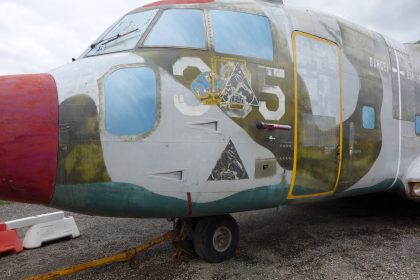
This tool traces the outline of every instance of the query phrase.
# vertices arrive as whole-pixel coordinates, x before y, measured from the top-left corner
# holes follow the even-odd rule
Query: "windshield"
[[[213,24],[215,47],[216,52],[221,53],[237,55],[241,56],[258,58],[272,61],[274,57],[273,48],[273,43],[271,29],[268,17],[245,13],[232,11],[215,10],[210,12]]]
[[[95,43],[91,46],[91,50],[87,54],[87,56],[97,55],[133,49],[137,44],[151,22],[156,15],[158,11],[157,9],[153,10],[140,13],[127,15],[119,22],[100,40]]]
[[[152,47],[169,47],[200,48],[202,49],[206,47],[206,35],[203,11],[194,9],[171,9],[164,12],[148,36],[143,46]]]

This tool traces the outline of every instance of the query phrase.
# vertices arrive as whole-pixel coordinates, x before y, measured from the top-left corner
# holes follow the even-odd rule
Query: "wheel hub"
[[[232,240],[232,234],[230,230],[226,227],[224,226],[220,226],[215,232],[213,236],[213,246],[216,251],[220,252],[224,252],[230,247]]]

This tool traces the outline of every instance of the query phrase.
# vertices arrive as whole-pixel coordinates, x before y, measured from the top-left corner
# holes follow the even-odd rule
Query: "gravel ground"
[[[170,243],[160,245],[142,255],[143,265],[137,270],[130,269],[127,263],[119,263],[79,273],[63,279],[242,279],[398,279],[420,279],[420,205],[391,194],[379,194],[312,204],[292,205],[280,211],[271,210],[234,214],[240,226],[241,236],[239,247],[235,257],[230,261],[220,264],[207,264],[198,259],[190,259],[183,262],[174,261],[171,257],[173,250]],[[138,245],[154,238],[171,229],[171,225],[164,220],[119,219],[95,217],[69,213],[74,216],[82,236],[77,239],[51,244],[39,249],[25,251],[17,255],[8,255],[0,257],[0,279],[19,279],[107,256]],[[0,220],[7,220],[55,211],[46,207],[18,204],[0,205]]]

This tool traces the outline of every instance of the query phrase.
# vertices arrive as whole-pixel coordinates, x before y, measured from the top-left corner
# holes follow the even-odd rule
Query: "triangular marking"
[[[221,155],[207,181],[215,181],[234,180],[238,180],[249,179],[247,172],[243,163],[232,141],[230,140],[227,146]]]
[[[255,94],[252,89],[251,85],[246,76],[239,63],[237,63],[233,72],[223,92],[223,98],[222,102],[232,104],[249,105],[258,106],[259,103]]]

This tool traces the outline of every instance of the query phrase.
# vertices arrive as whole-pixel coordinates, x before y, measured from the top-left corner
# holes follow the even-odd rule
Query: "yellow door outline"
[[[288,199],[290,200],[307,198],[311,198],[330,195],[334,194],[336,191],[339,183],[341,172],[342,165],[343,135],[343,125],[342,102],[342,69],[341,50],[339,46],[335,43],[331,41],[317,37],[313,35],[299,31],[295,31],[292,36],[293,42],[294,73],[294,83],[295,91],[294,95],[295,109],[294,141],[294,155],[293,170],[291,182],[288,195]],[[298,91],[299,93],[298,84],[298,72],[296,44],[296,36],[302,36],[322,42],[337,47],[338,51],[339,72],[340,86],[340,137],[339,135],[340,140],[339,155],[338,172],[336,180],[334,187],[331,191],[314,194],[302,195],[293,195],[293,190],[295,186],[296,178],[297,167],[298,135],[298,103],[299,98]]]

